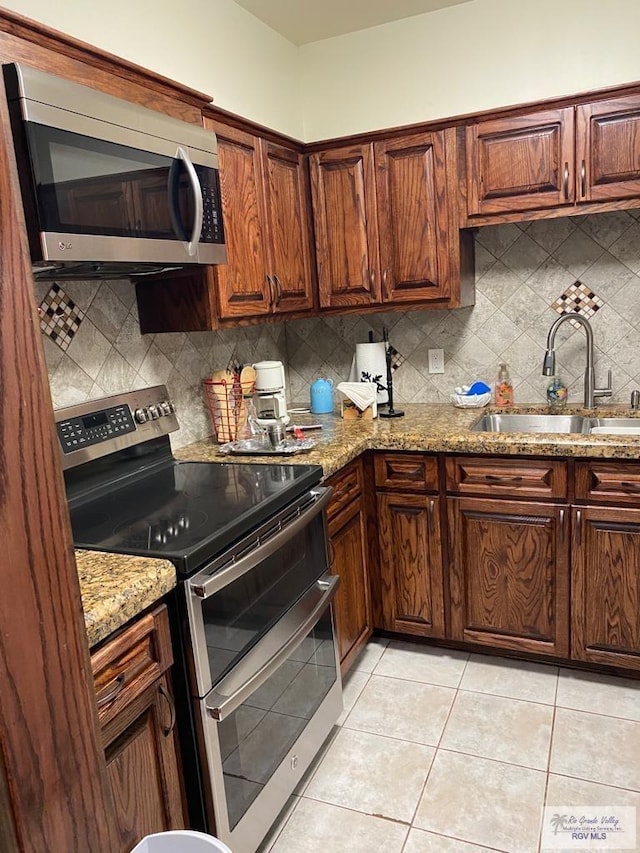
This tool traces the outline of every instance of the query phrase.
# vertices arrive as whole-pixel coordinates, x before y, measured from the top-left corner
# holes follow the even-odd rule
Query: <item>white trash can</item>
[[[188,830],[174,830],[146,836],[130,853],[233,853],[223,842],[214,837],[200,832]]]

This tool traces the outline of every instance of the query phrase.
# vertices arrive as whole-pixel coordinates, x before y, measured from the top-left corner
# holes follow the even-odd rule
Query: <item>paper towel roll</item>
[[[388,402],[386,375],[385,342],[367,343],[356,344],[356,365],[357,381],[366,381],[375,382],[378,388],[377,399],[378,405]]]

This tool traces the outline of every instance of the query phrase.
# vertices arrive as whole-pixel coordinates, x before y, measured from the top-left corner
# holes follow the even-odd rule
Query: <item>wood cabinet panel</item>
[[[523,116],[503,118],[480,122],[466,128],[467,158],[467,190],[469,215],[495,213],[551,207],[571,203],[575,200],[574,147],[574,111],[572,106],[562,109],[542,111]]]
[[[448,221],[446,200],[444,139],[442,133],[429,133],[374,143],[374,151],[376,170],[382,294],[384,302],[399,302],[447,298],[449,294]]]
[[[597,460],[593,461],[575,461],[575,496],[577,501],[583,501],[640,507],[640,467],[637,462],[611,462]]]
[[[384,624],[386,629],[410,634],[437,637],[444,637],[444,608],[439,511],[439,498],[419,495],[396,493],[379,493],[377,497],[379,534],[381,587]]]
[[[267,250],[265,242],[264,224],[266,216],[259,187],[261,176],[261,154],[258,139],[235,129],[216,126],[224,224],[228,263],[217,267],[215,271],[218,288],[218,309],[221,317],[253,316],[268,313],[274,298],[267,275]]]
[[[332,556],[332,573],[340,576],[341,582],[334,600],[334,611],[341,669],[344,676],[373,631],[368,571],[368,557],[365,508],[362,498],[357,498],[331,518],[328,529]]]
[[[361,494],[363,487],[363,463],[361,457],[350,463],[326,480],[326,485],[330,486],[335,489],[326,513],[329,520],[344,508],[355,498]]]
[[[105,755],[120,842],[119,853],[127,853],[145,836],[157,832],[185,827],[173,731],[173,706],[165,676],[139,697],[134,718],[106,746]]]
[[[439,482],[437,461],[436,457],[418,453],[391,452],[375,454],[375,481],[378,488],[400,489],[406,491],[437,491]]]
[[[560,506],[467,498],[448,498],[451,598],[451,629],[453,638],[498,647],[561,656],[568,655],[568,536],[566,530],[566,509]]]
[[[605,201],[611,199],[640,197],[640,96],[634,95],[577,106],[576,139],[578,186],[577,193],[578,201]]]
[[[543,499],[566,499],[568,486],[567,471],[567,462],[558,460],[536,460],[517,458],[503,459],[488,456],[471,458],[459,457],[447,457],[446,464],[447,491],[464,495],[484,495],[496,497],[517,497]]]
[[[638,616],[640,609],[640,510],[624,508],[586,507],[573,509],[572,622],[572,658],[580,660],[640,670],[640,623]]]
[[[151,613],[141,617],[121,633],[101,646],[91,657],[102,739],[120,843],[119,853],[126,853],[147,834],[184,827],[181,784],[174,737],[175,711],[166,672],[173,662],[166,605],[162,605]]]
[[[375,175],[372,144],[334,149],[310,155],[311,183],[315,228],[320,307],[345,307],[380,303],[380,293]]]
[[[261,139],[266,215],[269,238],[269,256],[268,273],[272,276],[275,293],[273,310],[280,312],[305,310],[313,307],[310,231],[307,190],[304,178],[304,164],[302,154]]]

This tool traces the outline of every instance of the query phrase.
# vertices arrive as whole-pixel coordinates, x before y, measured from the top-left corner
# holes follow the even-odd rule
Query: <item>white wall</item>
[[[468,3],[301,47],[305,139],[314,140],[444,117],[640,80],[640,2],[636,0],[474,0]]]
[[[303,136],[299,86],[299,49],[230,0],[159,0],[67,0],[57,3],[46,0],[8,0],[2,5],[13,10],[213,96],[216,105],[298,138]]]

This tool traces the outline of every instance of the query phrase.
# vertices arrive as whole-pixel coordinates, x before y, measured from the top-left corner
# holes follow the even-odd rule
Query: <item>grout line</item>
[[[620,785],[615,785],[608,782],[598,781],[579,776],[574,776],[558,771],[553,771],[551,775],[560,776],[569,779],[573,779],[584,782],[630,793],[635,794],[640,794],[640,786],[637,788],[624,787]]]
[[[486,845],[456,836],[451,836],[432,830],[425,830],[418,827],[412,827],[410,828],[415,829],[420,832],[447,840],[452,840],[476,847],[482,851],[491,851],[491,853],[511,853],[511,851]]]
[[[442,751],[456,755],[461,755],[466,757],[489,761],[499,764],[524,769],[538,773],[545,773],[547,772],[545,768],[533,767],[529,765],[521,764],[503,759],[499,759],[483,755],[480,755],[455,749],[448,747],[439,746],[438,749]]]
[[[460,692],[484,696],[489,696],[493,698],[504,699],[512,701],[538,705],[542,707],[552,708],[556,707],[554,701],[548,702],[544,702],[533,699],[525,699],[521,697],[517,697],[477,690],[471,690],[461,687]]]

